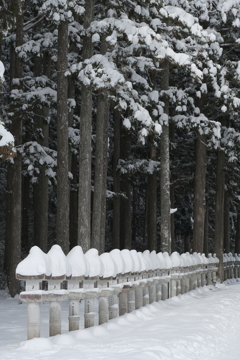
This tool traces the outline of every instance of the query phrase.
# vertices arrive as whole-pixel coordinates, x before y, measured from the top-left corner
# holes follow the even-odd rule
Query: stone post
[[[166,281],[162,283],[162,300],[165,300],[169,298],[169,292],[170,282],[168,281]]]
[[[99,299],[99,325],[100,325],[109,321],[109,296],[112,295],[113,295],[114,291],[109,289],[102,289],[100,290]]]
[[[84,322],[85,328],[88,328],[94,326],[95,314],[95,305],[94,307],[96,297],[98,296],[98,289],[88,289],[85,294],[85,307]]]
[[[136,309],[138,309],[142,307],[143,305],[143,288],[145,285],[146,284],[142,281],[140,281],[140,285],[135,289],[135,305]]]
[[[40,337],[40,305],[43,300],[43,291],[41,290],[42,286],[42,281],[44,278],[44,274],[37,276],[23,276],[16,273],[16,278],[19,280],[26,280],[26,291],[20,293],[19,299],[23,301],[28,303],[28,309],[27,332],[27,339],[30,340],[36,337]]]
[[[158,279],[153,279],[151,285],[149,287],[149,302],[150,304],[156,301],[157,299],[156,286],[158,282]]]
[[[120,291],[119,298],[119,314],[120,316],[123,315],[128,312],[128,292],[131,288],[131,286],[129,285],[124,285],[121,292]]]
[[[114,287],[113,285],[114,293],[110,295],[109,300],[109,319],[113,319],[119,316],[119,303],[118,298],[120,291],[121,293],[121,288],[119,287]]]
[[[135,290],[137,287],[136,285],[135,287],[133,283],[132,289],[128,291],[128,313],[129,313],[135,310]]]

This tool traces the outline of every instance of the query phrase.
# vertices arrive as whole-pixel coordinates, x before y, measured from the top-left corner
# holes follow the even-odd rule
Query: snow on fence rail
[[[84,254],[80,246],[74,247],[66,257],[60,246],[54,245],[47,255],[34,245],[29,254],[16,268],[16,279],[24,280],[26,284],[25,291],[20,293],[20,299],[28,303],[28,321],[27,338],[40,337],[40,325],[41,321],[40,308],[41,301],[49,301],[49,336],[61,334],[61,301],[69,301],[69,331],[79,330],[80,313],[79,308],[79,301],[84,300],[84,328],[94,326],[96,304],[98,300],[98,318],[100,324],[151,303],[185,293],[198,287],[211,284],[215,281],[219,261],[215,255],[209,254],[207,259],[204,254],[191,254],[187,253],[179,255],[176,251],[172,254],[151,252],[147,250],[142,253],[135,250],[121,250],[115,249],[108,253],[104,253],[99,256],[97,249],[90,249]],[[240,256],[224,255],[225,279],[240,277]]]

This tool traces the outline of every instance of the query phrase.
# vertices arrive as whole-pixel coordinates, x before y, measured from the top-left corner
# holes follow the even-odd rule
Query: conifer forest
[[[145,250],[216,253],[221,262],[223,252],[240,252],[240,172],[239,165],[240,143],[240,0],[28,0],[0,0],[1,61],[5,67],[4,78],[1,85],[1,125],[14,136],[14,144],[0,147],[0,288],[8,287],[11,297],[19,292],[19,283],[15,278],[15,268],[32,246],[37,245],[46,253],[54,243],[60,245],[65,253],[77,245],[81,245],[84,252],[93,247],[101,253],[115,248]]]

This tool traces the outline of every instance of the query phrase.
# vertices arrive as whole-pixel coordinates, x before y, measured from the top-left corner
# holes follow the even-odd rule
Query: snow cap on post
[[[54,281],[54,278],[59,279],[64,279],[66,275],[66,277],[70,277],[72,274],[72,270],[67,258],[59,245],[53,245],[51,249],[49,250],[48,254],[51,259],[52,263],[52,278]]]
[[[116,265],[117,269],[117,275],[124,274],[125,272],[125,266],[126,268],[125,262],[122,255],[120,250],[118,249],[113,249],[110,253]]]
[[[115,278],[116,276],[117,271],[117,267],[110,253],[104,253],[100,255],[100,258],[103,266],[103,270],[102,277],[105,278]]]
[[[160,252],[157,254],[160,264],[160,269],[166,269],[166,262],[162,252]]]
[[[153,269],[155,270],[160,269],[160,261],[157,255],[155,250],[154,250],[150,253],[150,257],[153,265]]]
[[[99,276],[102,276],[103,270],[103,265],[100,258],[98,254],[98,250],[94,248],[90,249],[85,253],[85,256],[88,262],[89,266],[89,278],[99,278]]]
[[[200,265],[201,264],[201,260],[197,252],[195,252],[193,253],[193,257],[195,261],[195,263],[196,265]]]
[[[176,252],[173,252],[170,256],[172,262],[172,266],[173,268],[177,268],[180,267],[181,262],[180,261],[179,257],[180,257],[179,253],[175,251]]]
[[[88,270],[88,265],[87,261],[85,257],[81,246],[76,246],[68,253],[67,258],[72,270],[72,278],[82,278],[86,276],[88,276],[89,268]]]
[[[145,272],[146,270],[146,263],[144,258],[142,252],[139,252],[137,253],[140,261],[141,271],[141,272]]]
[[[150,255],[150,251],[149,250],[146,250],[143,252],[143,256],[145,260],[146,265],[146,269],[147,271],[151,271],[153,270],[153,266]]]
[[[39,247],[35,246],[30,249],[29,255],[23,260],[19,263],[16,269],[16,278],[18,279],[29,278],[37,278],[42,279],[46,276],[50,276],[52,272],[52,265],[50,257],[42,251]]]
[[[166,265],[166,269],[171,269],[173,267],[171,258],[170,257],[168,253],[169,252],[164,252],[163,254],[165,261]]]
[[[133,250],[130,250],[131,255],[133,259],[133,272],[135,273],[139,273],[141,270],[141,263],[137,252],[134,248]]]
[[[134,264],[132,256],[129,250],[127,249],[123,249],[122,251],[121,249],[121,253],[123,257],[126,267],[125,266],[125,271],[126,275],[128,273],[132,273],[134,268]]]

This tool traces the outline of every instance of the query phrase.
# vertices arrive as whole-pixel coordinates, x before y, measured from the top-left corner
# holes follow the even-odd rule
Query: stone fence
[[[109,253],[98,255],[97,249],[91,249],[84,254],[80,246],[74,247],[66,257],[59,245],[54,245],[46,255],[38,247],[34,246],[27,257],[19,264],[16,270],[16,278],[25,282],[25,291],[20,293],[20,300],[28,303],[28,321],[27,338],[40,337],[40,331],[41,319],[40,306],[43,301],[49,302],[49,336],[61,334],[61,304],[64,300],[69,302],[69,331],[79,330],[80,312],[79,302],[84,300],[84,327],[87,328],[95,325],[96,308],[98,313],[99,325],[117,317],[133,311],[156,301],[163,300],[185,293],[205,285],[210,285],[216,281],[216,275],[219,261],[215,255],[209,254],[207,258],[202,254],[192,254],[186,253],[180,255],[176,252],[170,254],[145,251],[141,253],[134,250],[113,250]],[[225,279],[240,278],[240,257],[224,254]]]

